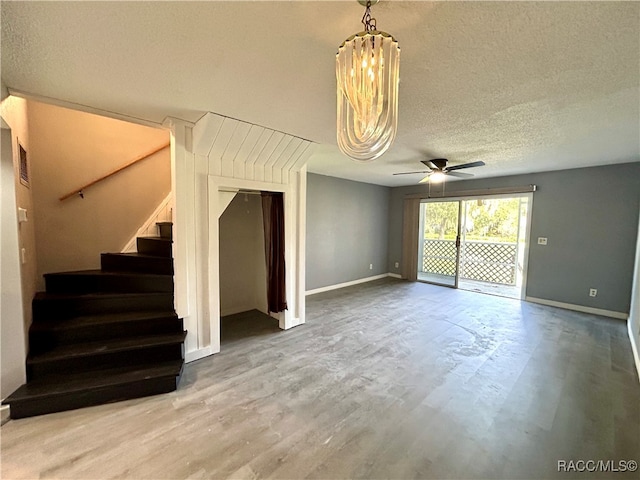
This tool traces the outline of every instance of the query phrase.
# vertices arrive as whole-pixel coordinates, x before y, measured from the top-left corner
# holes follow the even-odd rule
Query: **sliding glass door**
[[[438,201],[436,202],[423,202],[420,206],[420,216],[418,246],[419,246],[417,276],[419,280],[452,287],[458,287],[458,276],[460,245],[460,216],[461,201]]]
[[[419,213],[417,279],[425,282],[513,298],[522,298],[526,273],[526,260],[528,253],[528,234],[530,219],[531,194],[524,195],[471,197],[448,200],[429,200],[421,202]]]

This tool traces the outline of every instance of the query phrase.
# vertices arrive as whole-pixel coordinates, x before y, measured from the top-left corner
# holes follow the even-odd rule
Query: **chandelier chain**
[[[367,32],[376,30],[376,19],[371,17],[371,8],[372,4],[371,0],[367,0],[365,12],[361,21],[365,28]]]

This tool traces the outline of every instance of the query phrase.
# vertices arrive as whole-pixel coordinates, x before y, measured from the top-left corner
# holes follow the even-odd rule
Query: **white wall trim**
[[[197,285],[195,277],[195,271],[197,264],[195,256],[196,240],[192,232],[195,224],[193,195],[195,179],[194,172],[194,155],[189,151],[191,132],[191,127],[183,122],[173,119],[167,123],[171,132],[171,190],[173,194],[171,205],[173,210],[174,303],[176,312],[183,321],[188,334],[184,344],[187,356],[209,346],[203,339],[202,325],[198,320],[196,308],[197,292]]]
[[[86,105],[27,92],[11,88],[7,88],[10,95],[47,104],[110,118],[136,124],[157,128],[162,128],[164,124],[153,121],[98,108]]]
[[[170,192],[162,201],[154,211],[126,244],[121,251],[122,253],[131,252],[137,252],[137,237],[149,235],[150,231],[156,227],[156,222],[171,221],[171,215],[173,195]]]
[[[171,118],[164,119],[163,125],[171,129],[173,212],[175,301],[176,311],[183,320],[188,333],[185,345],[188,360],[220,352],[219,323],[220,313],[219,290],[219,216],[234,195],[225,191],[243,189],[283,192],[285,204],[285,223],[287,279],[287,302],[290,308],[278,317],[280,327],[286,329],[304,323],[305,280],[303,267],[305,238],[306,163],[316,147],[311,142],[260,126],[210,113],[194,124]]]
[[[391,276],[395,276],[395,274],[386,273],[384,274],[376,275],[338,284],[331,285],[310,290],[306,291],[307,296],[347,287],[376,280],[377,280]]]
[[[525,300],[529,302],[571,310],[604,316],[617,319],[626,320],[628,317],[628,313],[614,311],[578,305],[532,297],[526,296]]]
[[[230,195],[224,190],[235,189],[246,189],[260,191],[282,192],[284,196],[285,218],[285,252],[287,301],[289,308],[277,316],[280,327],[285,330],[304,323],[304,309],[299,307],[304,297],[304,271],[298,268],[298,262],[303,256],[300,250],[305,248],[304,231],[299,227],[301,211],[304,206],[303,200],[306,196],[306,191],[302,191],[306,185],[293,179],[294,172],[290,172],[290,182],[285,184],[263,181],[208,175],[208,192],[209,208],[208,231],[209,253],[208,257],[209,313],[211,345],[215,353],[220,352],[220,316],[219,281],[219,217],[222,213],[221,204],[224,200],[223,196]],[[307,175],[304,166],[296,175]]]
[[[200,359],[205,357],[210,356],[218,352],[214,352],[212,346],[207,347],[190,351],[185,353],[185,363],[189,363]]]
[[[640,382],[640,345],[637,344],[636,339],[633,333],[632,326],[631,322],[627,322],[627,328],[628,332],[634,357],[636,369],[638,376]]]
[[[402,279],[402,276],[400,274],[394,273],[388,273],[387,275],[390,277],[400,279]]]

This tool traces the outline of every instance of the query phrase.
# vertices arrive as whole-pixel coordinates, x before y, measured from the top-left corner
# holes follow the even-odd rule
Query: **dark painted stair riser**
[[[35,380],[63,371],[67,373],[74,373],[91,371],[103,368],[124,367],[138,363],[149,364],[153,362],[160,362],[168,359],[183,358],[183,345],[184,337],[180,335],[173,335],[174,340],[166,343],[145,345],[146,339],[141,341],[141,345],[127,349],[108,351],[108,347],[96,345],[91,351],[76,353],[72,349],[68,349],[65,355],[53,356],[46,353],[27,358],[27,381]]]
[[[37,293],[32,303],[33,317],[34,321],[45,321],[91,314],[157,310],[173,311],[173,293],[120,293],[98,294],[68,295],[41,293]]]
[[[159,231],[159,235],[161,238],[172,239],[172,223],[170,222],[161,222],[157,224]]]
[[[169,393],[176,390],[180,376],[172,375],[160,378],[141,379],[128,384],[103,387],[81,392],[74,392],[63,395],[58,395],[52,398],[29,400],[11,403],[11,419],[18,419],[100,405],[148,396]]]
[[[90,316],[83,316],[55,321],[39,322],[33,323],[29,331],[29,339],[30,353],[34,354],[43,352],[62,345],[110,340],[130,336],[154,335],[161,334],[178,333],[183,331],[183,322],[172,312],[132,312],[128,313],[105,314]]]
[[[167,393],[175,390],[182,374],[183,363],[180,359],[147,365],[142,364],[132,367],[104,369],[99,377],[93,372],[80,373],[72,376],[58,374],[39,381],[31,381],[12,394],[11,417],[15,419],[97,405],[146,396]]]
[[[47,293],[75,293],[79,294],[103,292],[107,293],[146,292],[173,292],[173,278],[168,275],[160,275],[136,273],[113,273],[97,271],[71,272],[44,274]]]
[[[138,253],[106,253],[101,255],[101,270],[53,273],[45,275],[46,292],[38,292],[32,302],[33,321],[29,331],[29,352],[26,363],[27,382],[2,402],[10,405],[10,418],[20,418],[62,411],[169,392],[176,389],[184,363],[184,343],[186,332],[174,309],[171,223],[159,223],[158,227],[159,237],[137,238]]]
[[[168,239],[156,237],[137,237],[137,248],[138,252],[143,254],[164,257],[172,257],[172,241]]]
[[[101,270],[111,272],[144,272],[156,274],[169,275],[173,275],[173,263],[171,258],[139,254],[140,253],[106,253],[101,255]]]

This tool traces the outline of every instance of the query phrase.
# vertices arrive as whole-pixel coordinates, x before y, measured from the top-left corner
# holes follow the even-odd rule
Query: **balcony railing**
[[[518,243],[507,243],[472,241],[465,241],[461,243],[460,256],[460,278],[509,285],[516,285]],[[456,258],[456,248],[454,240],[431,240],[425,239],[423,243],[422,262],[422,271],[430,273],[451,276],[455,276]]]

